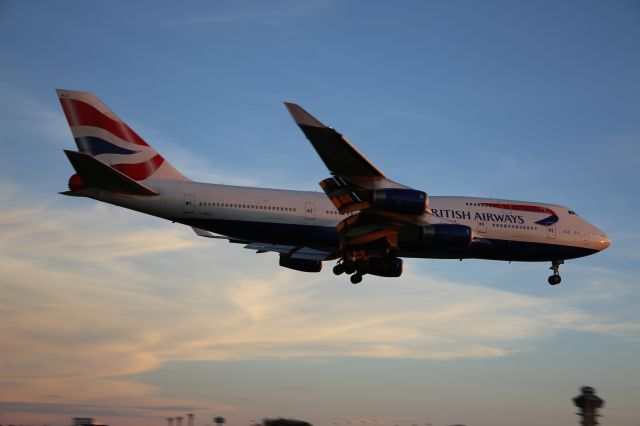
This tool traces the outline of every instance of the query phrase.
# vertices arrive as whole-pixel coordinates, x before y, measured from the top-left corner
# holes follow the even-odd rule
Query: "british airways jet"
[[[198,236],[228,240],[260,253],[278,252],[280,266],[306,272],[320,272],[324,261],[337,260],[332,272],[337,275],[348,274],[353,284],[361,282],[365,274],[398,278],[403,272],[403,258],[480,259],[511,261],[551,262],[552,275],[547,279],[552,286],[560,283],[559,267],[566,260],[591,255],[608,247],[611,242],[605,233],[579,216],[575,211],[560,205],[475,197],[433,196],[390,180],[343,136],[331,127],[327,127],[296,104],[285,103],[286,108],[327,167],[331,176],[319,182],[324,193],[234,186],[194,182],[179,172],[121,119],[90,92],[56,90],[79,151],[64,150],[76,173],[70,177],[65,195],[86,197],[191,226]]]

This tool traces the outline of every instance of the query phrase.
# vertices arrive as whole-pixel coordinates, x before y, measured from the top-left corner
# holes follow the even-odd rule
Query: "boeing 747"
[[[319,272],[326,261],[337,261],[332,270],[337,275],[348,274],[353,284],[361,282],[365,274],[398,278],[403,272],[403,258],[478,259],[510,261],[551,262],[552,275],[547,279],[552,286],[560,283],[559,267],[564,261],[597,253],[610,245],[610,239],[605,233],[579,216],[574,210],[561,205],[475,197],[449,196],[433,196],[389,179],[341,134],[322,123],[296,104],[284,103],[287,109],[328,169],[331,176],[319,182],[323,192],[314,192],[234,186],[195,182],[184,176],[121,119],[90,92],[56,90],[79,151],[64,150],[76,173],[70,177],[65,195],[90,198],[190,226],[198,236],[228,240],[260,253],[273,252],[278,253],[280,266],[304,272]]]

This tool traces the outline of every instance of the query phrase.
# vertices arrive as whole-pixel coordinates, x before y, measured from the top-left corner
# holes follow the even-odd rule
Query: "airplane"
[[[341,134],[322,123],[295,103],[284,104],[329,171],[330,176],[320,182],[322,192],[246,187],[194,182],[183,175],[94,95],[88,92],[56,89],[58,96],[78,149],[64,151],[76,173],[70,177],[65,195],[90,198],[190,226],[198,236],[229,241],[260,253],[273,252],[279,254],[279,266],[303,272],[319,272],[326,261],[336,261],[332,271],[337,275],[348,274],[353,284],[360,283],[366,274],[387,277],[400,277],[403,271],[403,258],[476,259],[511,261],[551,262],[549,284],[554,285],[561,283],[559,269],[565,260],[591,255],[607,248],[612,243],[605,233],[579,216],[575,211],[561,205],[477,197],[449,196],[428,196],[425,192],[395,182],[388,178]]]

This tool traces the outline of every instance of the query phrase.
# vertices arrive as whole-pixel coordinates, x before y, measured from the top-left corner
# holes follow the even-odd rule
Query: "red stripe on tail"
[[[148,144],[130,128],[126,123],[114,120],[88,104],[79,100],[64,98],[59,98],[67,119],[70,126],[93,126],[103,129],[128,142],[139,145],[148,146]]]
[[[165,160],[158,154],[149,160],[141,163],[131,164],[115,164],[110,166],[133,179],[137,181],[146,179],[160,167]]]

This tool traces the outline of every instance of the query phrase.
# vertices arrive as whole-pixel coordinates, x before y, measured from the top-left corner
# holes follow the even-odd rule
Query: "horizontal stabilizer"
[[[157,192],[141,184],[115,169],[88,154],[66,150],[64,151],[73,167],[87,187],[93,187],[115,192],[136,195],[158,195]]]

